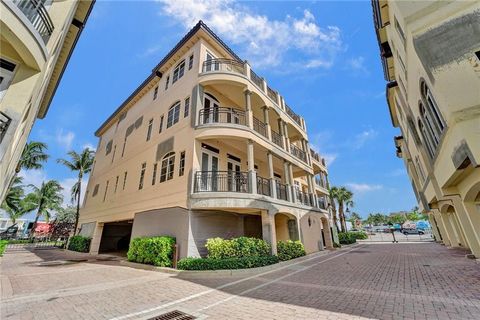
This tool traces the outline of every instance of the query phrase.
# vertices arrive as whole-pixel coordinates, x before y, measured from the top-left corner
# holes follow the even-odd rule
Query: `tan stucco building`
[[[386,93],[393,126],[400,129],[400,134],[394,138],[397,155],[404,160],[420,208],[429,215],[436,239],[449,246],[469,248],[476,257],[480,256],[480,1],[381,1],[373,0],[374,19],[387,86]]]
[[[61,1],[51,0],[0,0],[0,203],[2,202],[11,180],[15,173],[15,168],[23,150],[31,129],[36,118],[44,118],[72,52],[93,6],[94,1],[84,0]]]
[[[327,171],[324,160],[309,147],[305,121],[290,108],[279,93],[274,90],[203,23],[199,22],[166,56],[152,71],[150,75],[98,129],[96,135],[100,138],[95,158],[95,166],[89,180],[84,204],[80,216],[81,234],[92,237],[91,253],[126,249],[131,238],[142,236],[171,235],[176,237],[179,248],[180,257],[205,255],[205,240],[214,237],[230,238],[243,235],[267,239],[272,245],[275,253],[277,240],[301,239],[308,253],[333,247],[327,201]]]

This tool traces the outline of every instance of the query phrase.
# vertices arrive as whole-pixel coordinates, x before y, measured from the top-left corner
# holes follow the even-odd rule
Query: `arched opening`
[[[326,248],[328,249],[332,249],[333,247],[333,236],[331,227],[329,222],[327,218],[326,217],[322,217],[321,220],[322,226],[322,230],[323,242]]]
[[[456,247],[465,247],[466,245],[465,238],[462,230],[459,223],[455,210],[453,206],[449,204],[444,204],[440,210],[442,215],[442,219],[447,233],[450,240],[451,246]]]
[[[295,216],[291,214],[285,213],[277,213],[275,216],[275,228],[277,241],[285,241],[290,240],[294,241],[299,240],[299,232],[297,220]]]

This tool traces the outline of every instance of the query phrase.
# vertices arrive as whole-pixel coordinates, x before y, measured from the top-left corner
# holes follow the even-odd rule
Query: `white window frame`
[[[160,174],[160,183],[173,179],[174,174],[175,158],[175,152],[168,152],[162,159]]]
[[[177,81],[182,78],[185,72],[185,59],[184,59],[179,63],[178,63],[173,72],[172,83],[172,85]]]
[[[180,107],[181,103],[182,102],[178,101],[174,103],[169,109],[167,117],[167,128],[169,128],[175,124],[179,121]]]

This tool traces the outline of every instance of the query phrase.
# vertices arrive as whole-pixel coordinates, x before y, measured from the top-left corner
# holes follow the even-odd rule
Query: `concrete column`
[[[248,61],[246,59],[244,62],[244,75],[246,75],[250,80],[250,71],[251,67]]]
[[[330,226],[329,220],[325,218],[321,218],[323,232],[324,234],[325,241],[324,246],[325,244],[326,249],[333,249],[333,244]]]
[[[284,141],[285,148],[289,153],[290,151],[290,141],[288,133],[288,127],[286,123],[284,121],[283,123]]]
[[[291,202],[293,202],[293,199],[291,189],[291,185],[292,181],[290,181],[289,167],[289,163],[288,162],[284,160],[284,179],[286,186],[287,200]]]
[[[451,244],[450,238],[443,221],[442,216],[438,209],[436,209],[432,210],[436,223],[439,228],[442,240],[442,241],[445,245],[450,246]]]
[[[463,234],[468,245],[473,254],[478,258],[480,258],[480,236],[478,231],[476,231],[470,218],[470,217],[463,204],[463,202],[459,196],[457,196],[452,199],[454,208],[458,219],[459,225],[463,232]]]
[[[304,139],[302,139],[302,145],[303,149],[306,154],[307,163],[310,165],[312,164],[311,159],[310,151],[309,148],[308,141]]]
[[[316,194],[314,182],[313,175],[309,174],[308,173],[307,178],[308,187],[312,203],[314,207],[318,207],[318,203]]]
[[[438,231],[438,227],[436,223],[435,218],[433,214],[429,213],[428,216],[429,221],[431,225],[432,231],[433,236],[434,234],[435,239],[437,242],[441,241],[441,237]]]
[[[276,198],[277,198],[276,189],[276,183],[274,174],[273,161],[273,156],[271,152],[269,150],[267,153],[267,158],[269,174],[270,185],[271,193],[271,197]]]
[[[288,163],[288,170],[289,180],[291,184],[290,186],[291,192],[291,201],[295,203],[297,200],[297,196],[295,190],[295,186],[293,174],[293,167],[291,163]]]
[[[272,140],[271,136],[271,127],[269,119],[269,110],[268,106],[264,106],[263,109],[264,118],[264,122],[266,126],[267,137],[270,141]]]
[[[276,238],[275,221],[274,214],[267,211],[262,211],[261,215],[262,225],[262,239],[271,244],[271,253],[274,255],[278,254],[277,253],[277,242]]]
[[[100,222],[97,222],[96,225],[92,238],[90,245],[90,254],[98,254],[101,241],[101,240],[103,229],[104,224]]]
[[[455,247],[459,247],[460,245],[459,240],[454,229],[452,222],[448,214],[446,213],[441,213],[441,215],[442,221],[445,227],[445,230],[448,235],[448,237],[450,241],[450,246]]]
[[[252,140],[248,140],[247,145],[247,151],[248,169],[249,181],[250,181],[249,185],[249,189],[250,193],[257,194],[257,184],[256,173],[254,165],[254,143]]]
[[[457,213],[455,212],[450,212],[449,214],[449,218],[451,221],[454,231],[459,242],[463,247],[470,248],[470,247],[465,238],[465,236],[462,228],[459,223]]]
[[[253,114],[251,104],[251,96],[252,92],[250,90],[246,90],[244,91],[245,97],[245,108],[247,125],[251,128],[249,129],[253,129]]]

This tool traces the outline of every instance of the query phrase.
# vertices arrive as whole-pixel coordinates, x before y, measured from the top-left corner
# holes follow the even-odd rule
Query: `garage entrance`
[[[121,255],[126,255],[129,247],[133,223],[133,220],[124,220],[126,221],[121,221],[106,223],[104,224],[102,234],[99,250],[99,253],[117,253]]]

